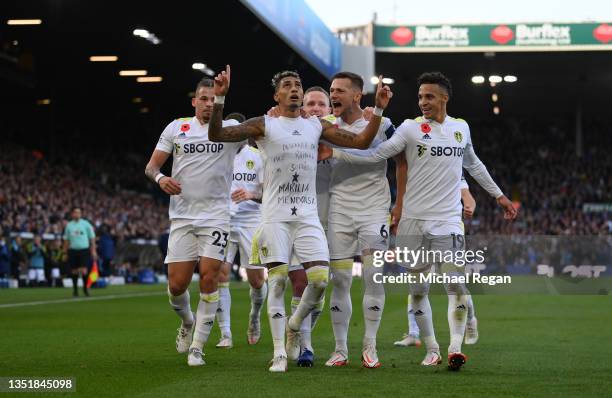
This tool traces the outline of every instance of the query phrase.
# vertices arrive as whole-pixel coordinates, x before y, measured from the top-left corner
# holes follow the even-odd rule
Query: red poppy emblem
[[[185,124],[181,125],[181,130],[182,132],[186,132],[190,129],[190,125],[188,124]]]
[[[431,128],[428,123],[424,123],[422,124],[421,125],[421,131],[425,134],[429,134],[427,133],[431,132]]]

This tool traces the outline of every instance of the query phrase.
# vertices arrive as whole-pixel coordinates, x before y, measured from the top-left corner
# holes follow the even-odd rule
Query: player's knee
[[[292,283],[293,293],[294,296],[301,297],[302,294],[307,285],[308,282],[306,278],[305,278],[299,277],[301,278],[296,278],[291,280]]]
[[[249,283],[252,288],[257,289],[261,289],[264,283],[264,279],[263,277],[259,278],[260,277],[255,277],[251,279],[249,279]]]
[[[176,281],[170,280],[168,283],[168,292],[173,296],[178,296],[182,294],[187,290],[189,283],[186,283],[182,281]]]
[[[352,282],[352,275],[350,275],[343,273],[337,273],[333,275],[332,280],[332,284],[334,287],[334,289],[349,290],[350,290]]]
[[[460,296],[465,296],[467,293],[467,289],[465,285],[466,284],[458,283],[451,283],[444,286],[448,295],[452,295],[457,296],[458,299],[459,297]]]
[[[306,274],[308,283],[308,285],[312,285],[316,289],[324,289],[327,287],[329,278],[329,267],[322,265],[316,265],[311,267],[306,270]]]
[[[206,291],[217,290],[214,288],[218,287],[219,280],[219,276],[217,272],[205,272],[200,275],[200,291]]]
[[[411,292],[410,299],[413,306],[414,307],[419,306],[421,302],[425,299],[426,295],[424,294],[417,293],[413,294]]]
[[[269,269],[269,281],[268,279],[269,287],[269,293],[275,296],[283,296],[286,287],[287,275],[287,265],[280,265]]]
[[[319,281],[313,281],[312,284],[316,289],[326,289],[328,285],[328,280],[321,280]],[[311,283],[310,281],[309,283]]]

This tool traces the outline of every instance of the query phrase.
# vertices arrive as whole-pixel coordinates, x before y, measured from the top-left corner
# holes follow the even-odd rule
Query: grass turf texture
[[[262,316],[262,339],[257,346],[248,346],[245,337],[249,307],[248,284],[232,284],[232,327],[235,348],[229,350],[215,349],[220,333],[217,324],[205,349],[207,366],[188,368],[185,356],[175,352],[174,341],[179,321],[169,307],[164,286],[122,286],[92,291],[94,296],[140,294],[152,295],[93,301],[79,300],[72,302],[10,308],[1,308],[2,304],[70,298],[71,289],[38,289],[0,290],[0,377],[53,376],[76,377],[77,392],[67,396],[119,397],[212,396],[218,397],[257,396],[325,397],[342,396],[471,396],[609,396],[612,392],[612,313],[610,296],[485,295],[474,296],[481,338],[476,345],[463,347],[470,360],[460,372],[448,372],[445,365],[427,369],[419,365],[425,354],[425,348],[399,348],[392,345],[406,330],[406,296],[397,287],[388,292],[378,343],[379,357],[383,365],[380,369],[365,369],[360,366],[360,353],[363,330],[360,281],[355,279],[353,287],[353,317],[349,334],[350,367],[329,369],[323,365],[334,345],[327,303],[313,336],[316,358],[315,368],[298,368],[292,363],[287,374],[269,374],[267,364],[273,354],[265,307]],[[431,299],[437,336],[445,358],[449,337],[446,316],[446,297],[434,294]],[[195,310],[197,286],[191,285],[192,303]]]

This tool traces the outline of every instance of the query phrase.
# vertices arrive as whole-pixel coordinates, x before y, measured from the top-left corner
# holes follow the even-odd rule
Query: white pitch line
[[[0,304],[0,308],[9,308],[31,306],[50,304],[67,303],[77,303],[91,301],[96,301],[116,299],[125,298],[136,297],[151,296],[156,295],[160,295],[164,292],[149,292],[147,293],[139,293],[119,295],[108,295],[97,297],[62,299],[41,301],[37,301],[18,303]]]

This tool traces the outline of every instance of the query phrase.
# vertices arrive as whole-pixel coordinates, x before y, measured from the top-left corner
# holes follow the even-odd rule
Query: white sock
[[[428,351],[439,351],[439,346],[436,340],[434,332],[432,315],[431,306],[427,295],[411,295],[411,303],[414,311],[415,319],[420,331],[421,337],[425,344]]]
[[[350,290],[352,282],[352,275],[353,259],[338,260],[331,261],[331,273],[332,275],[331,282],[333,286],[330,299],[330,313],[336,345],[335,350],[348,353],[347,343],[349,324],[352,313],[352,303],[350,294]]]
[[[302,322],[300,329],[300,352],[306,349],[313,351],[311,339],[311,314],[308,314]],[[291,308],[292,314],[296,312],[298,306],[302,298],[294,296],[291,302]]]
[[[179,296],[173,296],[168,288],[169,301],[171,306],[182,321],[183,325],[187,326],[191,326],[194,320],[193,315],[190,304],[190,297],[189,290],[187,290]]]
[[[468,295],[467,296],[467,309],[468,307],[467,314],[467,320],[470,321],[474,318],[475,318],[475,310],[471,294],[470,294]]]
[[[374,274],[381,272],[380,268],[373,267],[373,255],[362,255],[363,265],[363,281],[365,289],[362,302],[365,326],[364,344],[376,344],[376,338],[385,304],[385,291],[383,283],[375,283]]]
[[[467,299],[466,295],[450,294],[448,296],[448,320],[450,332],[450,344],[448,349],[448,353],[461,352],[461,346],[464,338],[467,316]]]
[[[220,297],[219,306],[217,310],[216,317],[222,336],[231,338],[230,318],[231,306],[231,295],[229,287],[229,282],[221,282],[218,284],[219,290],[219,295]]]
[[[284,296],[287,279],[287,265],[281,265],[269,269],[268,290],[268,299],[267,306],[271,332],[274,348],[274,357],[282,356],[286,357],[285,344],[285,324],[286,318]]]
[[[262,288],[256,289],[251,286],[250,291],[251,306],[250,317],[251,322],[256,323],[260,323],[260,315],[263,304],[268,293],[268,287],[265,281],[261,287]]]
[[[415,338],[419,338],[419,334],[420,334],[418,325],[415,318],[414,312],[410,298],[410,295],[408,295],[408,303],[407,307],[408,317],[408,335],[413,337]]]
[[[202,349],[206,343],[210,334],[210,332],[214,323],[215,316],[219,303],[219,292],[217,291],[210,293],[200,293],[200,299],[197,310],[196,322],[195,327],[192,344],[191,344],[190,348],[197,348]]]
[[[289,322],[289,326],[294,330],[299,329],[303,321],[315,307],[325,293],[325,289],[327,285],[329,276],[329,267],[319,265],[310,267],[306,271],[308,282],[299,304]],[[297,328],[294,326],[299,325]]]
[[[312,310],[311,315],[311,329],[312,331],[315,327],[324,307],[325,303],[325,295],[323,295],[321,300],[317,303],[314,309]]]

